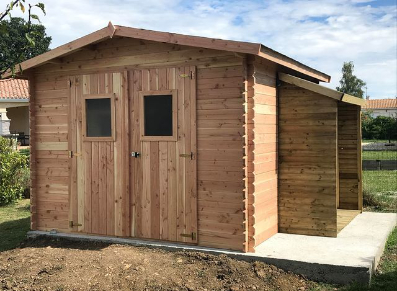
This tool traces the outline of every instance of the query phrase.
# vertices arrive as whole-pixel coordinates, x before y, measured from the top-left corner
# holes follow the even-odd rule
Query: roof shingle
[[[397,99],[395,98],[393,99],[379,99],[367,100],[365,106],[364,104],[363,109],[380,109],[397,108]]]
[[[8,79],[4,80],[0,80],[0,99],[29,99],[29,95],[28,82],[27,80],[19,79]]]

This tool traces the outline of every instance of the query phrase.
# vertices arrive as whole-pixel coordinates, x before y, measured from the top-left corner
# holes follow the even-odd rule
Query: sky
[[[116,25],[130,26],[140,28],[225,39],[258,42],[331,76],[331,83],[325,85],[334,89],[339,83],[343,61],[354,61],[356,75],[367,83],[367,94],[372,98],[397,98],[397,0],[267,0],[236,1],[232,0],[204,0],[198,1],[158,0],[41,0],[46,6],[47,16],[41,16],[42,23],[46,26],[48,35],[52,36],[51,49],[106,26],[109,21]]]

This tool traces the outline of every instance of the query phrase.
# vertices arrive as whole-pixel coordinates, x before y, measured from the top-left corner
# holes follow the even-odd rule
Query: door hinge
[[[181,154],[179,155],[180,157],[189,158],[192,160],[193,160],[193,152],[192,152],[188,154]]]
[[[72,158],[76,156],[81,156],[81,153],[76,153],[72,151],[69,151],[69,158]]]
[[[70,88],[72,85],[72,81],[70,80],[68,80],[68,84]]]
[[[187,78],[194,79],[195,77],[194,71],[190,71],[189,74],[180,74],[180,77],[185,78]]]
[[[72,222],[74,221],[69,221],[69,227],[72,228],[76,226],[82,226],[82,224],[76,223]]]
[[[180,236],[190,238],[193,240],[196,240],[197,236],[198,235],[194,232],[190,233],[192,234],[185,234],[181,233]]]

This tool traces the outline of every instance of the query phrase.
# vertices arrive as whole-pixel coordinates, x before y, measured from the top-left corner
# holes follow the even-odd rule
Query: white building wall
[[[364,111],[369,111],[371,112],[371,116],[375,118],[378,116],[395,117],[397,117],[397,108],[389,108],[387,109],[364,109]]]
[[[10,121],[7,116],[5,108],[0,108],[0,136],[9,134]]]

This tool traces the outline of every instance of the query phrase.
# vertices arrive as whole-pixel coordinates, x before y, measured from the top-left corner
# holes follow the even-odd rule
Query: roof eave
[[[320,81],[324,82],[329,83],[332,77],[328,75],[310,67],[299,62],[289,57],[271,49],[261,44],[260,50],[258,56],[269,60],[296,71],[308,76],[312,77]]]
[[[67,55],[76,51],[87,45],[95,43],[113,37],[116,29],[110,21],[107,26],[99,30],[58,47],[45,53],[25,61],[21,63],[16,69],[16,77],[23,78],[25,71],[50,61],[58,57]],[[9,70],[3,74],[1,78],[8,78],[12,77],[12,72]],[[22,74],[21,72],[19,68],[22,68]]]
[[[279,73],[279,80],[308,90],[330,98],[343,102],[359,106],[365,105],[366,101],[363,99],[347,94],[338,91],[330,88],[328,88],[300,78],[283,73]]]

